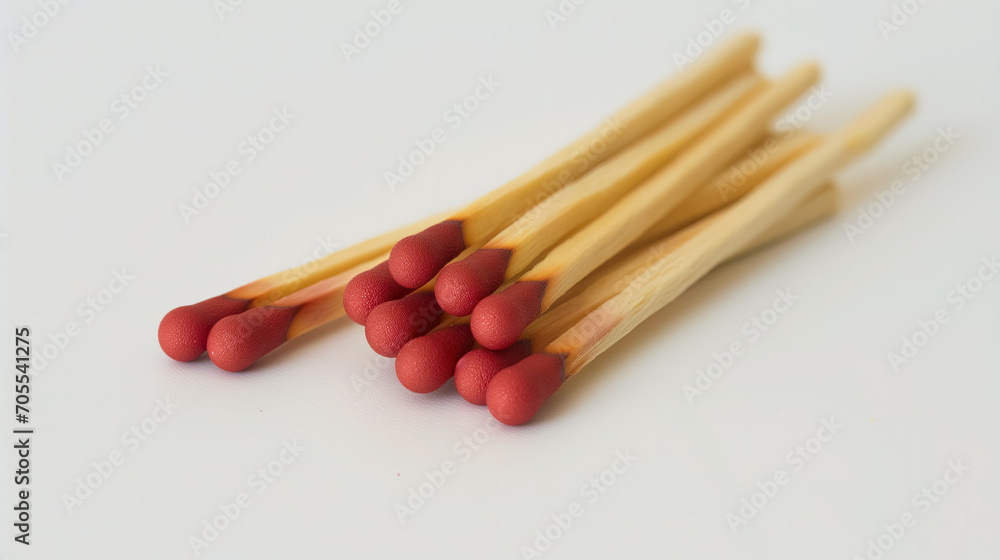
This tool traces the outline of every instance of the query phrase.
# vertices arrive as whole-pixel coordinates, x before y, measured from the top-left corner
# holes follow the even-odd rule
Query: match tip
[[[417,393],[430,393],[440,388],[454,374],[456,362],[473,347],[474,342],[469,325],[454,325],[411,340],[400,349],[395,362],[395,367],[398,379],[405,388]]]
[[[435,296],[444,311],[455,316],[465,316],[470,315],[478,302],[493,293],[503,283],[512,251],[505,249],[481,249],[474,252],[465,259],[449,264],[442,269],[435,284]]]
[[[393,278],[402,286],[415,289],[427,283],[451,260],[460,254],[465,247],[460,221],[448,220],[430,227],[419,233],[403,238],[395,244],[391,251],[389,261],[389,269]]]
[[[519,362],[531,354],[532,346],[528,340],[521,340],[509,348],[498,351],[489,350],[484,348],[473,349],[460,358],[455,366],[454,371],[456,389],[465,400],[476,405],[487,405],[487,390],[491,381],[498,372]]]
[[[240,314],[226,317],[217,322],[208,336],[207,347],[210,358],[214,364],[225,371],[236,372],[243,371],[264,355],[275,349],[287,340],[288,328],[299,307],[283,307],[265,306],[252,309]]]
[[[345,286],[343,296],[343,305],[347,316],[360,325],[364,325],[370,312],[380,304],[401,298],[411,291],[397,283],[389,272],[388,260],[369,270],[354,276]]]
[[[477,304],[472,314],[471,325],[476,341],[486,348],[493,350],[501,350],[509,347],[519,340],[524,330],[540,313],[541,301],[545,291],[545,283],[537,281],[515,283],[502,292],[488,296]]]
[[[197,358],[206,351],[209,334],[213,326],[224,317],[240,313],[250,306],[251,300],[230,298],[226,296],[218,296],[195,304],[176,308],[167,313],[161,321],[158,330],[158,340],[163,351],[174,360],[187,362]]]
[[[563,357],[551,354],[534,354],[512,366],[502,370],[494,377],[487,390],[487,405],[492,415],[503,424],[514,426],[527,422],[535,415],[543,403],[557,390],[564,380]]]
[[[401,299],[383,303],[371,311],[365,324],[366,339],[373,350],[385,357],[396,357],[403,346],[412,339],[425,334],[439,324],[443,314],[434,297],[433,292],[426,291],[411,294]]]

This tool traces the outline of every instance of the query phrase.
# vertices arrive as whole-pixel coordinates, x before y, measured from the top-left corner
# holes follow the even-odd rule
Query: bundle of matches
[[[839,132],[826,136],[799,133],[778,138],[768,131],[773,119],[818,80],[818,66],[804,63],[776,81],[763,78],[753,68],[759,37],[746,33],[733,38],[613,116],[614,135],[603,124],[516,179],[449,216],[407,227],[327,257],[307,273],[295,269],[248,284],[224,295],[171,311],[160,325],[160,345],[173,359],[193,360],[206,350],[216,366],[239,372],[286,341],[346,314],[364,327],[367,341],[378,354],[396,358],[397,377],[406,388],[419,393],[434,392],[454,376],[457,392],[470,403],[487,406],[496,419],[511,426],[527,422],[554,391],[607,348],[718,265],[836,212],[837,193],[831,181],[836,171],[869,149],[912,109],[912,95],[894,92]]]

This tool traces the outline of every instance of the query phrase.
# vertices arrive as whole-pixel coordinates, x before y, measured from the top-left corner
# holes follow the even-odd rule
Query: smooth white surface
[[[997,446],[1000,279],[991,281],[960,311],[946,298],[955,285],[975,275],[981,258],[1000,253],[997,182],[1000,10],[996,2],[929,0],[886,42],[876,22],[891,17],[893,1],[587,1],[553,31],[545,16],[559,1],[411,1],[350,65],[339,47],[386,2],[245,1],[221,21],[210,2],[71,2],[19,51],[3,47],[2,203],[3,358],[13,363],[13,326],[31,325],[36,353],[70,320],[83,329],[33,380],[32,546],[12,543],[12,441],[3,440],[2,558],[189,558],[189,537],[245,490],[253,502],[200,556],[207,558],[519,558],[556,515],[578,502],[585,513],[542,555],[547,558],[850,559],[907,511],[917,520],[883,558],[995,558],[1000,545],[1000,454]],[[243,374],[222,374],[208,360],[174,364],[159,351],[155,331],[162,314],[326,252],[318,239],[345,245],[472,199],[520,173],[673,71],[672,55],[724,9],[734,10],[733,29],[758,28],[766,35],[760,66],[772,76],[809,57],[822,62],[830,98],[807,122],[813,130],[832,130],[891,87],[910,87],[918,93],[919,111],[889,140],[839,178],[848,197],[840,216],[801,236],[714,273],[587,368],[524,427],[496,429],[474,452],[464,441],[488,423],[488,412],[461,401],[451,384],[430,397],[405,393],[388,362],[367,349],[362,329],[344,320],[291,343]],[[238,145],[283,106],[296,118],[204,211],[185,224],[177,208],[238,153]],[[437,126],[448,138],[404,184],[391,192],[382,175]],[[51,165],[103,118],[112,118],[116,130],[60,183]],[[734,341],[744,341],[747,352],[692,406],[681,390]],[[951,320],[897,373],[886,357],[941,307]],[[853,244],[843,229],[897,178],[908,190]],[[780,468],[789,482],[736,534],[726,519]],[[394,508],[447,460],[458,471],[402,525]],[[71,514],[63,498],[116,449],[126,461]],[[158,65],[169,76],[123,121],[110,105]],[[475,90],[480,75],[502,83],[456,131],[442,113]],[[831,416],[844,426],[800,472],[786,458]],[[246,480],[293,440],[305,449],[261,495]],[[123,267],[135,278],[91,323],[76,311]],[[960,137],[915,183],[902,165],[931,144],[941,127]],[[800,297],[755,343],[740,329],[770,306],[780,288]],[[944,474],[952,460],[970,468],[926,514],[911,498]],[[178,407],[133,453],[120,437],[151,414],[158,398]],[[638,458],[594,504],[581,491],[625,450]],[[5,34],[39,9],[34,1],[16,0],[2,6]],[[14,407],[11,381],[4,382],[2,411]]]

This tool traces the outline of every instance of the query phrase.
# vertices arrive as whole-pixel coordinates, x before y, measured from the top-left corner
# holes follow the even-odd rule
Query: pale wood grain
[[[599,266],[637,239],[689,196],[703,183],[717,174],[729,161],[762,137],[770,122],[780,110],[806,91],[818,78],[819,72],[816,64],[803,64],[773,83],[751,99],[729,118],[708,131],[673,161],[625,196],[605,212],[549,252],[547,256],[522,276],[521,280],[545,282],[546,287],[541,306],[543,312],[571,287]]]
[[[897,92],[887,96],[840,131],[824,139],[817,147],[791,162],[739,201],[694,226],[698,230],[659,263],[660,272],[645,282],[633,284],[598,307],[547,347],[546,352],[566,355],[566,375],[571,376],[651,315],[674,299],[713,268],[743,248],[754,238],[789,214],[837,170],[870,148],[911,111],[914,97],[908,92]]]

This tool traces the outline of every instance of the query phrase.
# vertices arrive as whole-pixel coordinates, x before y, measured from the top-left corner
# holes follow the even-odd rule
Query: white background
[[[2,558],[195,558],[189,539],[242,491],[253,501],[204,551],[203,558],[519,558],[560,512],[579,502],[585,511],[543,557],[850,559],[909,511],[917,520],[883,558],[997,558],[1000,511],[997,392],[1000,280],[989,282],[959,311],[948,293],[977,274],[981,259],[999,253],[997,169],[1000,84],[1000,9],[996,2],[929,0],[886,40],[877,24],[894,13],[891,0],[588,1],[553,29],[546,17],[558,0],[486,2],[400,0],[404,10],[349,64],[341,49],[385,2],[246,1],[221,19],[210,1],[76,1],[67,5],[25,45],[2,47],[2,198],[3,361],[13,374],[13,326],[30,325],[36,354],[72,320],[82,329],[32,380],[32,546],[13,543],[13,438],[3,442]],[[822,62],[829,101],[809,119],[808,128],[831,131],[891,87],[910,87],[918,94],[919,110],[895,135],[839,178],[847,199],[839,216],[802,235],[712,274],[565,385],[530,425],[495,429],[475,452],[462,441],[488,425],[489,412],[461,401],[451,384],[430,397],[408,394],[397,383],[390,363],[368,350],[361,328],[343,320],[292,342],[242,374],[224,374],[207,361],[173,363],[157,348],[156,327],[165,312],[305,261],[328,240],[346,245],[474,199],[531,166],[676,70],[671,56],[726,8],[737,20],[723,34],[754,27],[766,36],[759,67],[773,76],[808,58]],[[177,209],[237,154],[238,145],[284,106],[295,116],[291,125],[189,224]],[[382,175],[436,127],[445,127],[448,140],[394,193]],[[681,390],[735,340],[748,351],[693,405]],[[886,357],[940,308],[951,318],[909,363],[894,371]],[[81,165],[58,180],[52,165],[105,117],[116,127]],[[503,84],[458,130],[443,122],[443,111],[473,92],[481,75]],[[843,228],[897,178],[908,188],[861,236],[850,239]],[[780,468],[789,482],[735,533],[726,519]],[[459,470],[402,524],[395,510],[446,460]],[[780,288],[800,297],[759,340],[751,343],[740,327],[769,307]],[[293,440],[305,449],[259,496],[247,480]],[[115,450],[126,460],[70,514],[65,498]],[[111,103],[140,83],[148,65],[169,74],[124,121]],[[785,459],[830,417],[844,426],[801,470]],[[932,144],[941,127],[960,136],[917,181],[902,166]],[[90,322],[77,311],[122,269],[135,278]],[[626,451],[638,458],[593,504],[580,490]],[[121,435],[150,416],[159,398],[177,408],[134,452]],[[912,497],[944,475],[951,460],[969,469],[928,512]],[[39,7],[34,0],[4,1],[2,29],[9,39]],[[13,429],[13,382],[3,382],[4,422]]]

